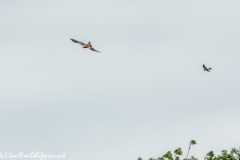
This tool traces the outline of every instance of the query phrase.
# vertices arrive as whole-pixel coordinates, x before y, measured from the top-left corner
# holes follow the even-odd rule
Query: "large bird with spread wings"
[[[74,42],[80,44],[84,47],[82,48],[88,48],[93,51],[95,51],[101,53],[100,51],[94,49],[91,44],[89,40],[88,44],[86,44],[82,42],[78,41],[74,39],[70,39]]]
[[[203,66],[204,70],[210,72],[210,70],[213,68],[207,68],[203,63]]]

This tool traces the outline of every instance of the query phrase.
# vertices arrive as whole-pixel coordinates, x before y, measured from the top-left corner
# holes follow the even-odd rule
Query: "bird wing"
[[[206,69],[208,68],[203,64],[203,68]]]
[[[87,45],[85,43],[78,41],[74,39],[70,39],[74,42],[82,45]]]
[[[92,48],[92,46],[90,42],[89,40],[88,47]]]
[[[93,48],[90,49],[93,51],[95,51],[101,53],[100,51],[96,50]]]

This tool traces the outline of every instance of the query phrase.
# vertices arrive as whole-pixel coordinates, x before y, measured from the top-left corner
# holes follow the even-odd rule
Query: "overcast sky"
[[[166,152],[181,146],[186,156],[189,141],[193,139],[199,143],[192,148],[190,155],[194,154],[197,158],[202,159],[207,152],[212,150],[219,154],[221,150],[240,146],[239,140],[240,130],[239,126],[240,118],[240,18],[240,0],[203,0],[199,1],[185,0],[84,0],[43,0],[39,1],[25,0],[0,0],[0,7],[0,129],[1,152],[41,152],[55,154],[66,153],[66,160],[136,160],[139,156],[146,160],[151,157],[160,157]],[[102,53],[94,52],[72,42],[70,38],[85,42],[91,41],[93,47]],[[213,68],[211,72],[204,72],[202,66],[203,62],[208,67]]]

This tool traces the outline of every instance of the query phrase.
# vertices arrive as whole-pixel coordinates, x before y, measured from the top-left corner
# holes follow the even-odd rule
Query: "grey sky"
[[[65,152],[68,160],[91,160],[96,159],[113,160],[133,160],[140,156],[145,160],[151,157],[159,157],[167,151],[182,147],[186,156],[188,144],[191,139],[195,139],[198,144],[192,148],[190,155],[194,155],[200,159],[211,149],[220,154],[220,150],[239,146],[240,98],[240,65],[239,61],[240,39],[240,13],[238,0],[225,1],[221,0],[179,1],[154,0],[150,1],[138,0],[100,0],[50,0],[33,1],[27,0],[17,1],[10,0],[2,1],[0,3],[0,57],[0,102],[1,110],[0,123],[1,131],[0,136],[1,148],[0,152],[42,152],[56,154]],[[100,50],[101,54],[85,49],[70,41],[70,37],[85,42],[90,41],[95,49]],[[204,72],[202,68],[203,63],[213,68],[212,73]]]

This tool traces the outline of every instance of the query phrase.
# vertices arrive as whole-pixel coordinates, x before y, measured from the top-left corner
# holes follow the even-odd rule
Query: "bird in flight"
[[[210,70],[213,68],[207,68],[203,63],[203,66],[204,70],[210,72]]]
[[[78,41],[74,39],[70,39],[74,42],[80,44],[84,47],[82,48],[88,48],[93,51],[95,51],[101,53],[101,52],[94,49],[91,44],[89,40],[88,44],[86,44],[82,42]]]

